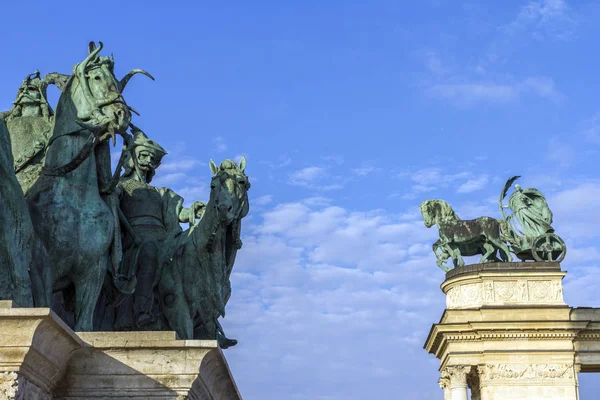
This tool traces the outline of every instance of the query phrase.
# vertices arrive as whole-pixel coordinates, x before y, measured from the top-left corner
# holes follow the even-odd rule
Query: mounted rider
[[[36,70],[33,74],[28,75],[23,81],[18,90],[16,98],[10,111],[1,113],[0,118],[5,119],[11,140],[11,145],[14,162],[14,171],[25,195],[39,177],[44,161],[44,150],[51,135],[53,118],[53,111],[46,98],[46,89],[49,83],[40,78],[40,72]]]
[[[161,165],[162,158],[168,153],[159,144],[148,138],[138,127],[132,126],[134,136],[128,147],[124,163],[125,170],[117,186],[117,191],[119,198],[121,224],[122,224],[124,256],[115,281],[118,290],[125,294],[133,293],[133,305],[130,299],[119,307],[116,325],[120,328],[143,328],[153,324],[157,320],[152,310],[154,303],[154,288],[159,277],[162,266],[165,260],[173,256],[172,252],[177,249],[176,239],[182,231],[179,222],[193,220],[201,216],[202,204],[198,202],[193,205],[194,216],[189,215],[193,210],[183,207],[183,199],[169,189],[158,189],[150,184],[157,168]]]

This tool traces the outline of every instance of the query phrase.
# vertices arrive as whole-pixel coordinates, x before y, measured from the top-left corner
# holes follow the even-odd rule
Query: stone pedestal
[[[557,263],[491,263],[460,267],[448,272],[441,288],[447,296],[447,307],[439,323],[433,326],[424,348],[440,359],[442,378],[451,389],[452,399],[463,399],[468,385],[473,400],[542,399],[578,400],[578,371],[593,372],[600,370],[600,309],[581,309],[568,307],[563,301],[562,280],[565,274]],[[444,399],[448,395],[445,388]]]
[[[174,332],[96,332],[74,333],[49,309],[39,308],[13,308],[11,302],[0,301],[0,400],[16,399],[37,400],[137,399],[218,400],[241,399],[224,357],[215,341],[176,340]]]

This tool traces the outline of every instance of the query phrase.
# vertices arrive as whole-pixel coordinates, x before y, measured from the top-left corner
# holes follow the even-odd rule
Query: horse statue
[[[506,243],[502,240],[499,221],[490,217],[482,217],[472,220],[461,220],[448,203],[442,200],[426,200],[419,207],[424,219],[425,226],[429,228],[434,225],[438,226],[440,239],[433,246],[433,250],[438,258],[438,266],[444,270],[448,271],[443,262],[442,257],[452,257],[455,266],[464,266],[463,256],[483,255],[478,263],[494,261],[500,261],[495,254],[499,251],[502,261],[509,262],[513,260]],[[437,253],[440,248],[442,253]]]
[[[218,319],[219,316],[225,316],[225,306],[231,294],[230,277],[237,252],[241,247],[241,219],[247,215],[249,210],[248,191],[250,184],[245,173],[246,161],[243,157],[238,164],[231,160],[224,160],[218,168],[211,159],[210,165],[212,174],[210,197],[200,221],[181,234],[180,241],[164,251],[171,252],[177,247],[176,256],[169,260],[163,268],[158,284],[158,296],[166,324],[177,333],[180,339],[217,339],[223,348],[237,344],[235,340],[226,338]]]
[[[113,177],[111,173],[109,138],[115,139],[115,134],[124,134],[129,126],[133,109],[126,104],[122,94],[130,78],[137,73],[143,73],[153,79],[146,71],[132,70],[119,82],[114,75],[114,58],[98,56],[104,45],[90,42],[86,59],[73,67],[73,75],[69,77],[60,97],[55,113],[52,135],[48,143],[42,175],[32,187],[26,197],[36,236],[43,243],[52,266],[51,271],[44,271],[51,276],[37,276],[39,272],[32,271],[32,282],[50,282],[50,287],[35,302],[37,306],[50,306],[52,292],[74,287],[75,331],[92,331],[94,309],[104,280],[104,276],[111,263],[118,263],[120,255],[120,240],[116,212],[116,200],[112,193],[119,175]]]

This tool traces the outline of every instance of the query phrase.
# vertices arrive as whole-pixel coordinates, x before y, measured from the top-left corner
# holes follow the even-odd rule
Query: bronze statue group
[[[438,226],[439,238],[433,245],[433,251],[436,256],[438,266],[445,271],[451,270],[446,264],[450,258],[455,268],[464,266],[463,256],[481,255],[480,263],[503,261],[508,262],[513,261],[511,253],[515,254],[521,261],[554,262],[561,262],[566,254],[566,246],[562,238],[555,233],[552,224],[552,213],[544,196],[535,188],[522,189],[520,185],[514,185],[514,191],[508,199],[508,205],[504,205],[504,200],[511,186],[521,176],[514,176],[507,181],[501,193],[499,204],[499,208],[503,218],[481,217],[471,220],[461,220],[449,204],[442,200],[428,200],[419,205],[426,227]],[[513,212],[506,215],[505,208]]]
[[[130,78],[139,73],[153,77],[143,70],[134,70],[118,81],[114,75],[114,58],[99,55],[103,45],[89,44],[87,58],[74,66],[72,75],[52,73],[43,77],[37,71],[23,81],[11,110],[0,114],[0,201],[3,205],[0,215],[0,299],[12,300],[21,306],[50,307],[76,330],[175,330],[180,339],[215,339],[225,348],[237,342],[226,337],[219,322],[231,294],[230,276],[240,244],[241,221],[249,211],[248,195],[249,181],[245,173],[246,161],[225,160],[218,166],[211,161],[211,192],[207,203],[196,201],[186,208],[182,198],[170,189],[153,187],[151,181],[167,151],[131,122],[134,109],[125,102],[122,94]],[[123,136],[123,149],[116,171],[111,171],[110,138],[115,143],[115,135]],[[47,103],[46,88],[53,83],[62,91],[55,108]],[[180,223],[190,223],[185,231]]]

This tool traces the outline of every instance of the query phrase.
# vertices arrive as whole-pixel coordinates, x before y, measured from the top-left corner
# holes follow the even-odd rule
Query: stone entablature
[[[562,280],[566,273],[560,270],[560,265],[553,263],[530,262],[532,263],[504,263],[480,264],[454,269],[447,273],[447,279],[441,286],[442,290],[447,296],[447,309],[454,309],[475,308],[485,306],[514,305],[564,305],[562,286]]]

